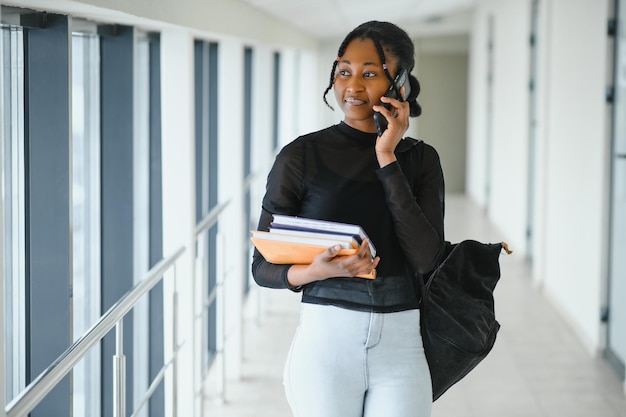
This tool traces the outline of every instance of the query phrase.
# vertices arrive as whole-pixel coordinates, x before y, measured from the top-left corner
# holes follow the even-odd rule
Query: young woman
[[[280,265],[268,263],[259,252],[255,252],[252,267],[255,280],[261,286],[302,291],[301,319],[286,364],[284,376],[286,394],[295,417],[425,417],[431,414],[432,392],[430,375],[421,340],[417,280],[436,265],[444,244],[444,180],[437,151],[423,142],[403,137],[409,126],[409,116],[417,117],[422,111],[416,100],[420,89],[417,79],[411,75],[407,87],[396,86],[393,79],[404,69],[410,73],[414,66],[414,46],[406,32],[392,23],[372,21],[362,24],[349,33],[339,48],[324,97],[332,89],[345,117],[341,123],[296,139],[281,150],[269,174],[258,230],[267,230],[275,213],[361,225],[377,248],[377,256],[372,260],[368,245],[363,244],[356,255],[337,257],[337,248],[330,247],[309,265]],[[388,128],[378,137],[374,113],[379,112],[388,122]],[[410,84],[410,93],[404,102],[383,96],[391,88],[404,95]],[[377,269],[377,277],[373,280],[355,277]]]

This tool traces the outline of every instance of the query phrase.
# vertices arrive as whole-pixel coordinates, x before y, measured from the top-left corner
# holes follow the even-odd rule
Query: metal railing
[[[115,327],[115,353],[113,357],[114,370],[113,379],[113,417],[126,417],[126,359],[124,355],[123,319],[133,309],[140,299],[164,278],[164,274],[171,269],[174,282],[172,299],[172,354],[151,382],[143,398],[131,415],[136,416],[148,402],[158,386],[164,378],[168,368],[172,367],[176,376],[176,356],[184,342],[178,343],[176,325],[177,327],[178,294],[176,283],[175,263],[185,251],[186,247],[181,247],[167,258],[162,260],[146,273],[145,277],[116,302],[87,332],[64,352],[5,407],[5,417],[23,417],[28,415],[69,372]],[[218,367],[218,395],[223,398],[225,376],[223,356],[224,336],[223,327],[224,309],[221,301],[221,308],[218,312],[217,326],[220,330],[217,339],[216,354],[221,363]],[[215,225],[220,215],[229,203],[227,202],[217,206],[207,214],[203,220],[198,223],[195,229],[196,241],[205,232]],[[224,298],[223,277],[218,273],[215,289],[204,298],[199,315],[203,317],[212,303]],[[174,381],[173,392],[175,404],[176,402],[176,381]],[[204,375],[200,385],[200,390],[205,383]]]
[[[40,402],[88,353],[97,344],[108,334],[110,330],[116,327],[116,353],[114,357],[115,374],[113,382],[114,386],[114,417],[126,417],[125,391],[126,387],[125,374],[125,359],[123,353],[123,320],[125,316],[147,292],[163,279],[164,274],[170,269],[184,252],[185,248],[181,247],[172,255],[156,264],[146,275],[144,279],[138,283],[121,298],[78,340],[63,353],[16,397],[6,407],[6,417],[23,417],[32,411]],[[151,385],[155,385],[156,379],[162,380],[166,368],[170,366],[175,366],[175,358],[177,351],[180,346],[176,346],[172,359],[168,360]],[[176,326],[176,307],[173,311],[174,318],[173,322]],[[173,279],[176,279],[174,270]]]
[[[220,204],[213,208],[197,225],[195,229],[195,234],[196,238],[202,233],[206,231],[214,225],[217,221],[220,215],[225,208],[229,205],[229,201]]]

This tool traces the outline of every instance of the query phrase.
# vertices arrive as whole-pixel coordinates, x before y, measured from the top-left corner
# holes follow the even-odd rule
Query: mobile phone
[[[410,93],[409,73],[406,69],[402,68],[394,80],[393,84],[389,88],[384,97],[394,98],[404,102]],[[388,123],[387,119],[379,112],[374,112],[374,119],[378,134],[380,137],[387,128]],[[397,88],[398,93],[403,86],[404,88],[404,92],[403,97],[397,97],[395,85]],[[383,103],[382,105],[388,109],[392,109],[389,104]]]

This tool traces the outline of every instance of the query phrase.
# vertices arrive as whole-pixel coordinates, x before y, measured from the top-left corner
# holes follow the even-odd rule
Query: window
[[[160,139],[160,113],[159,38],[157,34],[147,33],[132,27],[115,25],[99,27],[101,56],[102,192],[102,311],[110,308],[129,290],[145,277],[146,272],[162,258]],[[163,365],[162,286],[158,283],[147,297],[140,300],[124,321],[124,349],[127,383],[126,398],[128,410],[142,404],[151,381]],[[110,366],[102,366],[102,415],[112,415],[113,377]],[[143,408],[137,415],[159,416],[164,410],[163,385],[156,388],[147,408]],[[103,339],[103,361],[115,354],[115,340],[110,333]]]
[[[161,80],[160,35],[151,32],[148,37],[149,49],[149,113],[148,117],[149,127],[149,236],[149,256],[150,268],[163,259],[162,175],[161,118]],[[159,374],[165,362],[164,350],[163,307],[164,298],[163,289],[163,281],[150,290],[149,299],[150,330],[149,355],[150,381],[154,380]],[[149,404],[149,412],[151,417],[161,417],[165,415],[165,393],[164,384],[162,383],[153,391]]]
[[[252,96],[253,60],[254,55],[253,49],[248,47],[244,51],[244,148],[244,171],[243,176],[245,183],[245,199],[244,203],[245,209],[245,218],[249,223],[248,227],[244,229],[245,234],[244,241],[248,241],[249,230],[255,229],[252,217],[251,202],[251,192],[250,188],[251,184],[252,166],[252,122],[253,118],[252,109],[252,104],[253,100]],[[251,257],[252,257],[252,248],[248,244],[248,255],[244,259],[245,264],[244,271],[248,271]],[[249,274],[244,274],[244,280],[243,287],[246,294],[250,289],[250,283]]]
[[[217,86],[218,44],[201,41],[195,41],[195,81],[196,101],[195,105],[196,149],[196,221],[200,222],[217,204],[217,116]],[[205,301],[212,299],[203,314],[203,326],[206,330],[202,337],[203,342],[203,372],[207,371],[209,364],[214,357],[217,347],[217,311],[215,299],[210,296],[216,290],[217,282],[216,260],[217,250],[217,225],[215,225],[197,239],[197,254],[199,258],[204,260],[204,268],[202,272],[202,289]]]
[[[114,303],[162,257],[160,162],[160,93],[158,36],[140,33],[130,26],[99,25],[66,15],[2,7],[2,65],[0,72],[2,102],[2,154],[0,184],[2,195],[2,284],[6,288],[0,307],[4,309],[5,370],[1,386],[9,402],[53,362],[70,344],[83,336]],[[111,415],[112,367],[107,365],[114,352],[113,334],[108,335],[36,407],[47,415]],[[163,364],[162,290],[159,286],[125,320],[125,353],[127,360],[127,402],[130,408],[142,401],[151,381]],[[161,385],[141,415],[163,416],[164,397]]]
[[[7,398],[11,399],[50,365],[71,344],[71,284],[72,280],[70,236],[71,190],[70,106],[68,17],[64,15],[36,13],[28,10],[3,8],[2,23],[10,25],[2,27],[3,57],[3,91],[7,103],[4,107],[3,124],[6,130],[3,140],[5,149],[3,165],[4,206],[8,205],[3,227],[7,228],[3,271],[6,299],[2,301],[7,311],[4,325],[7,354]],[[60,415],[69,415],[70,377],[66,377],[37,406]]]
[[[273,136],[272,134],[273,141],[272,145],[274,150],[277,150],[279,143],[279,122],[280,100],[280,91],[281,69],[281,56],[279,52],[275,52],[273,57],[274,65],[274,73],[273,84],[274,88],[273,93]]]

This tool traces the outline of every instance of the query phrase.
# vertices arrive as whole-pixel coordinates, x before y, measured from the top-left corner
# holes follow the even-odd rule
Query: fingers
[[[369,239],[365,238],[361,243],[358,251],[357,254],[359,257],[364,258],[366,257],[371,258],[372,256],[370,255],[372,255],[370,250]]]
[[[384,97],[380,100],[386,104],[390,105],[390,109],[382,105],[377,105],[373,106],[373,110],[382,114],[387,120],[389,129],[397,130],[403,134],[408,128],[409,124],[410,108],[408,102],[401,102],[395,99]]]
[[[380,257],[373,257],[370,251],[370,247],[368,239],[364,239],[360,246],[359,251],[355,254],[356,258],[352,265],[352,270],[355,271],[354,275],[364,274],[368,274],[376,268],[380,260]]]
[[[334,277],[340,277],[366,275],[371,275],[372,271],[376,268],[380,260],[378,257],[372,258],[368,241],[364,240],[355,254],[347,256],[343,255],[339,255],[341,248],[339,245],[331,246],[315,258],[311,265],[315,270],[320,279],[324,279]]]
[[[336,245],[329,247],[322,255],[322,257],[326,260],[331,260],[337,256],[341,248],[340,245]]]
[[[362,277],[375,278],[376,276],[376,269],[380,260],[379,256],[375,258],[370,258],[366,265],[362,267],[359,271],[354,274],[356,276]]]
[[[389,112],[390,115],[395,116],[399,115],[399,113],[404,111],[409,112],[409,103],[405,101],[400,101],[396,99],[388,97],[383,96],[380,101],[389,105],[393,108],[389,109],[387,107],[382,105],[378,105],[374,106],[374,110],[379,111],[382,113]]]

